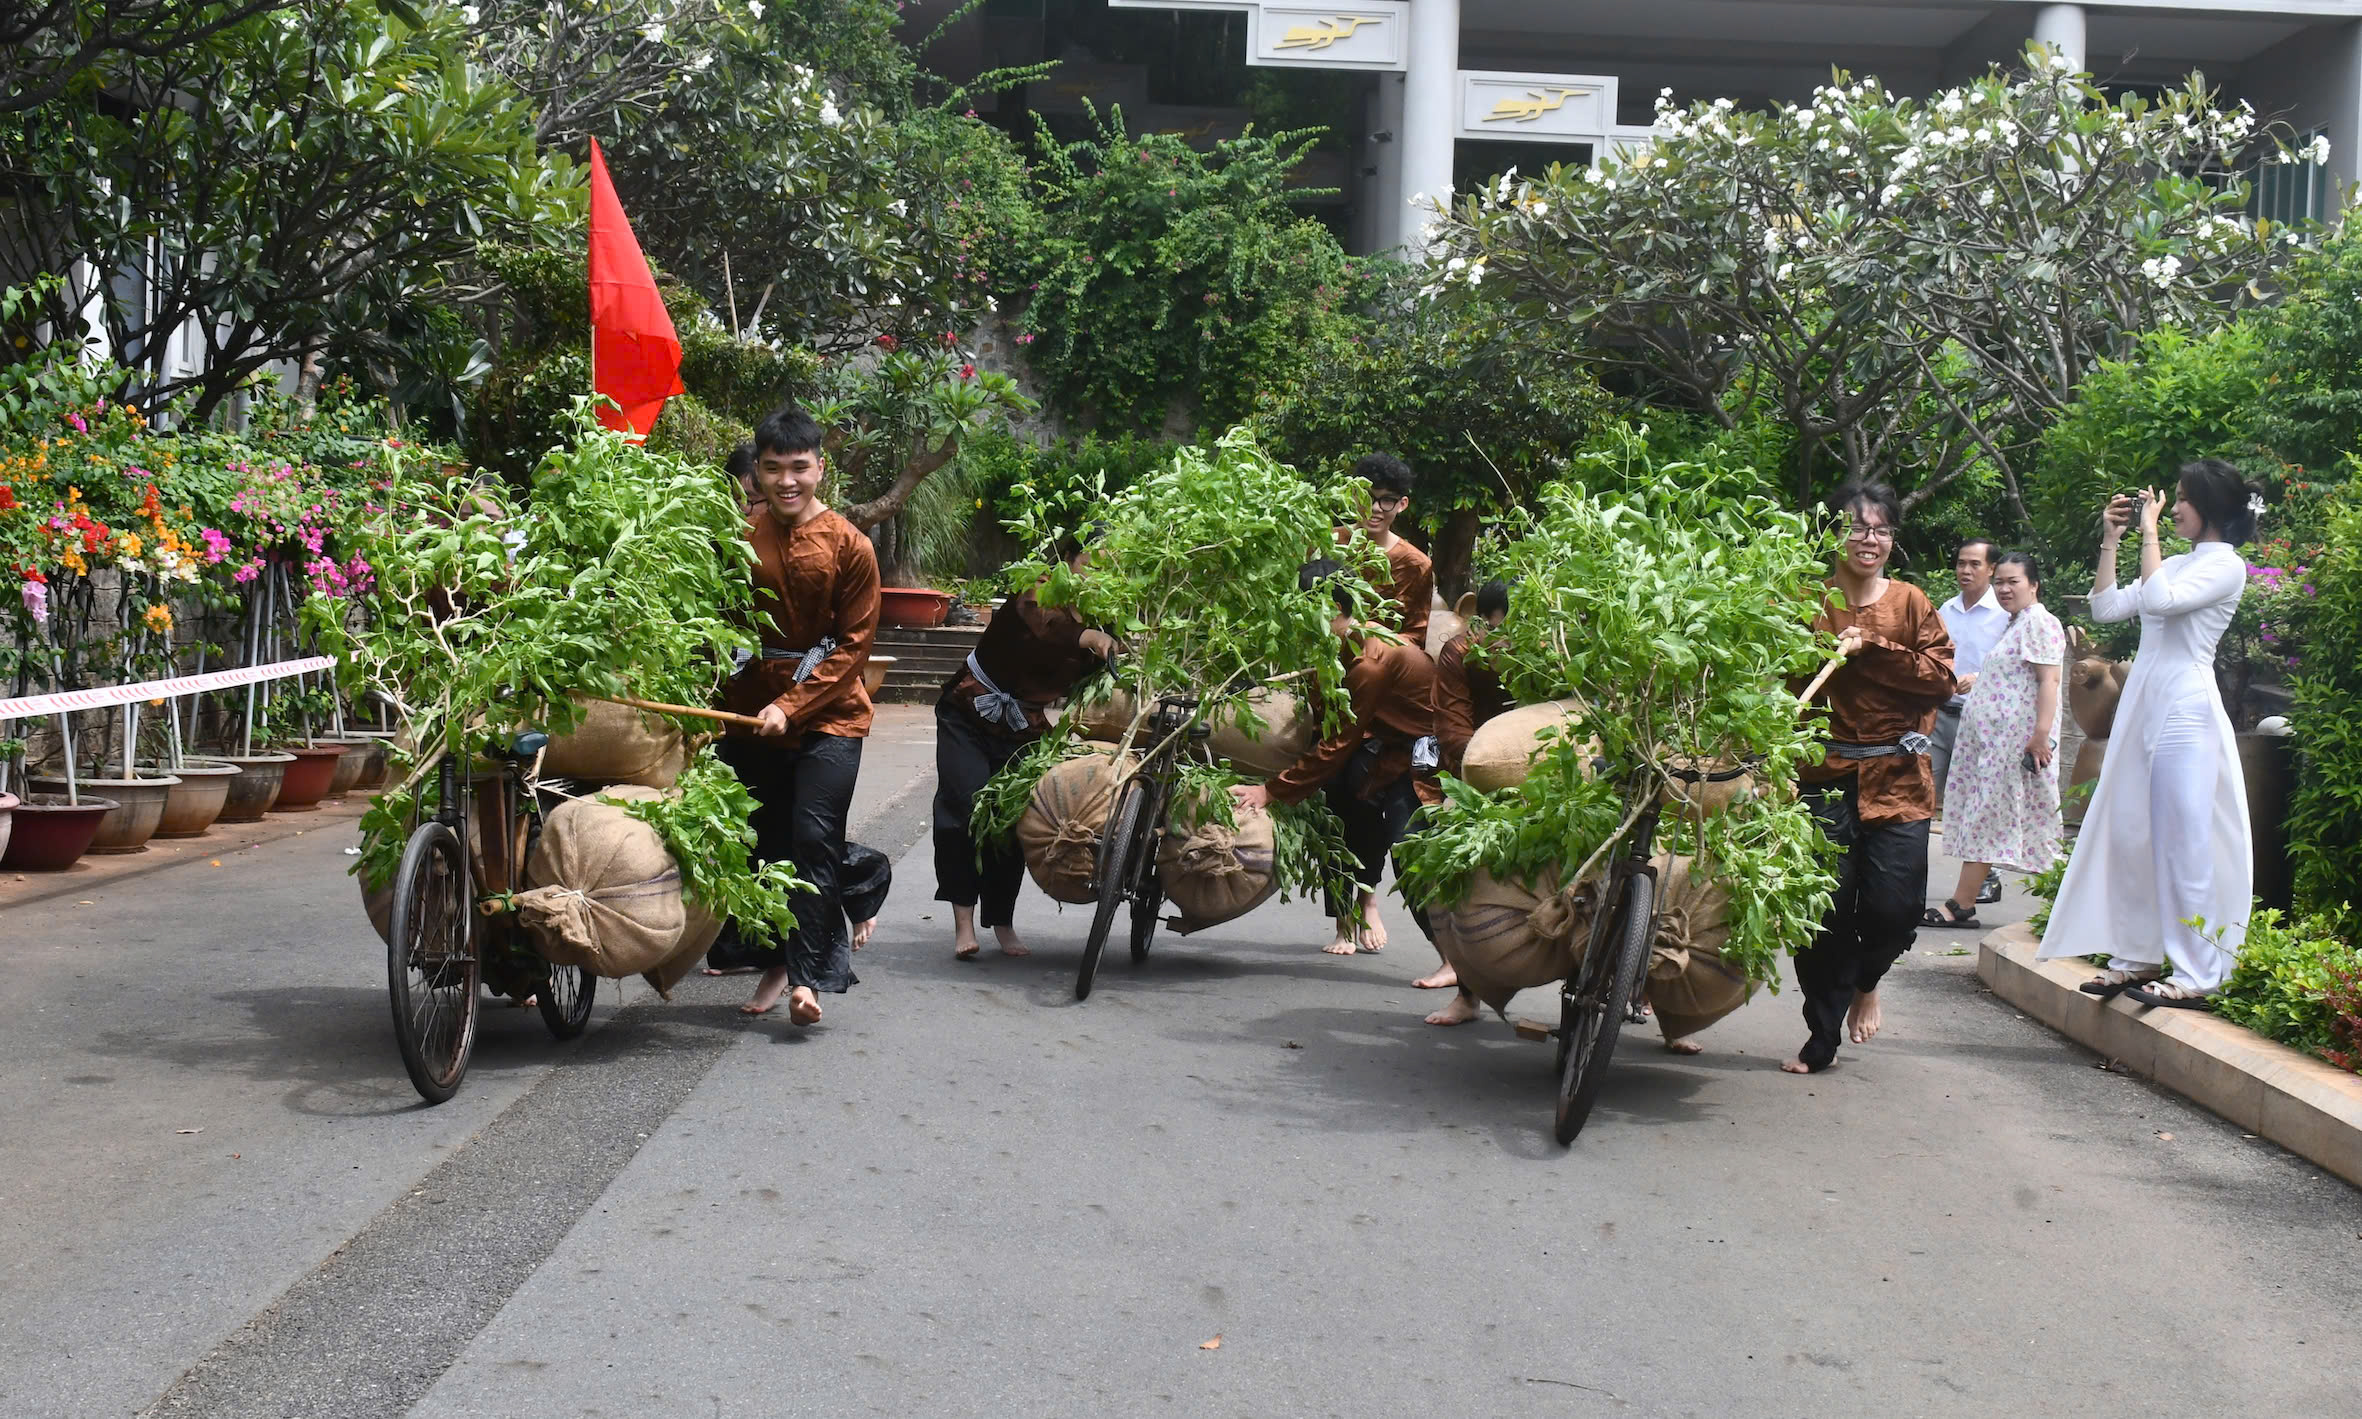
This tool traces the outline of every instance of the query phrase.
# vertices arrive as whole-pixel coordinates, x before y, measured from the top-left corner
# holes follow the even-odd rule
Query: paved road
[[[282,1009],[228,1010],[212,985],[137,984],[138,1022],[180,1013],[197,1045],[150,1046],[88,1011],[109,1042],[54,1068],[138,1077],[146,1112],[110,1111],[74,1145],[66,1122],[35,1123],[36,1161],[9,1147],[10,1262],[0,1324],[49,1348],[81,1335],[80,1357],[0,1356],[0,1413],[133,1412],[211,1350],[159,1413],[426,1416],[1112,1413],[1597,1415],[2347,1414],[2361,1366],[2349,1322],[2362,1298],[2362,1194],[2094,1060],[1983,993],[1963,957],[1915,954],[1895,976],[1889,1034],[1808,1081],[1773,1068],[1799,1036],[1793,996],[1766,997],[1710,1033],[1698,1060],[1629,1049],[1573,1151],[1548,1141],[1549,1052],[1489,1023],[1447,1031],[1421,1025],[1423,948],[1339,962],[1312,950],[1323,926],[1304,906],[1278,906],[1107,972],[1089,1003],[1070,1000],[1078,917],[1027,899],[1033,960],[954,964],[925,849],[908,856],[858,989],[812,1031],[736,1017],[743,981],[698,982],[676,1003],[556,1053],[520,1028],[515,1079],[475,1077],[459,1101],[501,1115],[403,1112],[372,1036],[367,1076],[334,1034],[289,1039]],[[276,1189],[253,1193],[223,1164],[173,1167],[160,1074],[190,1103],[280,1114]],[[68,1033],[19,1048],[18,1028],[71,986],[53,971],[0,975],[0,1082],[16,1086]],[[239,903],[219,902],[223,941],[261,945]],[[918,831],[910,801],[874,816],[889,837]],[[326,1096],[346,1107],[326,1123],[296,1105]],[[15,1204],[47,1189],[37,1219],[17,1226]],[[112,967],[89,992],[131,989]],[[146,1250],[177,1229],[181,1252]]]

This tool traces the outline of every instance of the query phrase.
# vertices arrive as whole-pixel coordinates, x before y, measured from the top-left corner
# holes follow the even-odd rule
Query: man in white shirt
[[[1953,640],[1957,692],[1939,711],[1933,733],[1931,757],[1939,811],[1945,795],[1950,760],[1963,709],[1980,670],[1982,660],[2007,628],[2010,619],[1990,590],[1997,548],[1989,539],[1971,539],[1960,546],[1956,558],[1958,593],[1939,608],[1939,614]],[[1989,875],[1979,901],[1998,900],[1998,873]]]

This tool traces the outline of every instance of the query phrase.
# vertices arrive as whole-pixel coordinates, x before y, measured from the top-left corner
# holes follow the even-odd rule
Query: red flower
[[[960,378],[964,380],[973,378],[976,373],[976,366],[972,363],[963,363],[959,370]]]
[[[47,584],[47,579],[44,573],[34,567],[21,567],[19,570],[24,581],[40,584]]]
[[[897,350],[899,346],[899,340],[893,335],[888,333],[878,335],[875,343],[880,347],[890,352]]]
[[[12,488],[6,485],[0,485],[0,511],[6,511],[16,509],[17,503]]]

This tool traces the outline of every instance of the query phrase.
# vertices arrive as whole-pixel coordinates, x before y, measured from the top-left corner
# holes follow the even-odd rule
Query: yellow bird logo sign
[[[1302,50],[1309,53],[1327,50],[1337,43],[1350,38],[1361,28],[1383,23],[1384,17],[1340,15],[1313,25],[1291,26],[1274,48],[1278,50]]]
[[[1594,92],[1588,87],[1562,88],[1541,91],[1530,90],[1523,98],[1506,98],[1499,100],[1484,121],[1488,123],[1507,121],[1526,123],[1534,122],[1544,114],[1561,109],[1569,98]]]

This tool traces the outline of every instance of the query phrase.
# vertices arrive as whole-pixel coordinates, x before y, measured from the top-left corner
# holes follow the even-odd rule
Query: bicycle
[[[1097,849],[1094,916],[1077,975],[1075,999],[1087,1000],[1119,907],[1130,902],[1130,948],[1135,965],[1146,961],[1164,900],[1157,867],[1158,852],[1178,778],[1183,739],[1197,745],[1211,736],[1208,725],[1192,722],[1200,701],[1193,695],[1163,696],[1145,730],[1153,745],[1140,764],[1122,783]]]
[[[1642,1003],[1657,917],[1657,871],[1653,861],[1662,805],[1652,772],[1634,779],[1634,791],[1649,794],[1648,804],[1636,815],[1624,852],[1610,861],[1603,898],[1592,918],[1587,944],[1571,975],[1561,985],[1561,1023],[1551,1033],[1557,1040],[1556,1072],[1558,1081],[1554,1131],[1558,1143],[1569,1146],[1587,1122],[1623,1024],[1645,1020]],[[1690,784],[1728,782],[1752,772],[1757,762],[1753,760],[1722,772],[1674,767],[1663,772]]]
[[[515,921],[512,902],[541,830],[544,808],[530,774],[549,736],[529,731],[507,746],[489,745],[494,764],[463,776],[457,758],[446,753],[437,767],[439,798],[433,815],[413,828],[396,873],[388,947],[389,992],[397,1041],[411,1082],[428,1104],[440,1104],[457,1093],[469,1066],[484,989],[522,1001],[530,995],[554,1038],[574,1039],[588,1026],[598,979],[577,967],[552,965],[537,952]],[[479,795],[478,784],[489,784],[489,796]]]

